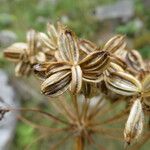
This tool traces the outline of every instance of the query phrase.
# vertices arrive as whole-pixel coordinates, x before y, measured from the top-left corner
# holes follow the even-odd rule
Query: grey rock
[[[147,9],[149,9],[150,6],[150,0],[143,0],[144,7]],[[150,10],[149,10],[149,11],[150,11]]]
[[[14,32],[7,30],[2,30],[0,33],[0,48],[3,47],[9,46],[10,45],[15,42],[16,42],[17,38],[17,36]]]
[[[95,10],[95,16],[98,20],[102,21],[108,19],[122,19],[122,21],[127,22],[128,20],[134,16],[134,1],[132,0],[119,0],[121,1],[117,1],[116,3],[110,5],[98,6]]]
[[[1,120],[0,121],[0,150],[9,150],[10,148],[10,144],[13,137],[17,120],[16,117],[18,112],[6,112],[8,113],[4,114],[4,118]],[[6,73],[4,71],[0,70],[0,102],[0,108],[17,108],[19,106],[15,93],[13,89],[8,83],[8,77]]]

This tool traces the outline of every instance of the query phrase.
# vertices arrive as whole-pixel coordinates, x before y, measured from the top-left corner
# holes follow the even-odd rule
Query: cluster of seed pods
[[[112,92],[120,97],[125,96],[127,102],[132,101],[132,105],[127,122],[126,121],[124,132],[124,138],[127,143],[129,143],[136,139],[138,139],[142,133],[144,124],[144,112],[147,111],[150,106],[149,98],[150,94],[150,84],[149,63],[143,60],[140,54],[137,50],[128,49],[125,41],[125,37],[121,35],[117,35],[113,37],[107,42],[101,48],[94,43],[88,40],[78,38],[75,33],[65,26],[58,22],[57,27],[51,24],[47,24],[47,34],[30,30],[27,34],[27,43],[16,43],[12,45],[4,50],[4,56],[9,60],[16,64],[15,70],[15,74],[18,76],[28,75],[32,73],[37,75],[39,79],[43,81],[41,85],[41,89],[42,93],[46,95],[51,97],[55,97],[60,95],[69,90],[73,95],[78,95],[82,94],[86,96],[94,95],[92,87],[93,88],[105,95],[99,87],[100,84],[103,83],[108,91]]]

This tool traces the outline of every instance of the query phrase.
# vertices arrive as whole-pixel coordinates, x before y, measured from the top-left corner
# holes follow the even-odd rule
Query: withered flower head
[[[28,75],[29,74],[31,70],[33,65],[40,62],[44,62],[45,61],[45,57],[44,53],[40,52],[39,49],[40,49],[37,37],[37,33],[33,30],[30,30],[27,34],[27,43],[16,43],[12,45],[4,50],[4,55],[7,59],[16,63],[17,63],[16,65],[15,72],[16,76]]]
[[[74,132],[73,137],[80,137],[78,144],[78,149],[84,149],[82,148],[87,139],[91,144],[93,140],[91,135],[95,134],[98,130],[101,134],[106,132],[111,135],[110,131],[105,125],[121,120],[128,114],[129,110],[128,108],[124,107],[122,111],[111,118],[110,116],[107,121],[103,116],[101,121],[99,117],[109,110],[113,113],[117,113],[112,111],[113,106],[118,106],[124,100],[125,104],[129,104],[130,99],[133,103],[124,130],[124,139],[129,144],[140,137],[142,133],[144,124],[144,118],[147,111],[150,111],[150,74],[149,63],[144,61],[138,51],[134,50],[127,50],[126,43],[124,40],[124,36],[118,35],[113,37],[100,48],[94,43],[88,40],[82,39],[78,39],[75,33],[62,24],[58,23],[57,27],[51,24],[47,24],[47,34],[43,33],[37,33],[33,30],[30,30],[27,34],[27,43],[16,43],[7,48],[4,52],[5,57],[9,60],[17,64],[15,69],[16,75],[20,76],[29,74],[34,67],[34,73],[38,75],[43,81],[41,88],[42,93],[49,96],[54,97],[58,96],[68,90],[72,93],[68,96],[72,97],[71,106],[69,101],[54,102],[54,107],[67,119],[64,120],[46,112],[39,111],[40,113],[44,113],[60,123],[64,123],[69,130],[63,130],[69,132]],[[109,108],[102,109],[108,101]],[[95,99],[96,103],[92,106],[92,100]],[[3,118],[5,112],[3,110],[1,114]],[[59,99],[65,99],[63,95],[61,98]],[[115,133],[118,133],[115,128]],[[101,113],[100,110],[104,110]]]
[[[106,51],[95,51],[91,53],[81,60],[80,61],[79,54],[79,49],[78,40],[76,36],[73,32],[68,29],[63,27],[60,31],[58,41],[58,62],[54,62],[54,63],[51,62],[47,68],[46,73],[47,78],[43,83],[41,87],[43,93],[47,95],[54,96],[55,96],[59,95],[65,91],[69,88],[72,93],[79,93],[81,89],[83,81],[96,83],[101,81],[103,78],[103,72],[106,68],[110,61],[110,57],[108,52]],[[43,65],[46,66],[42,64],[37,68],[42,68]],[[37,69],[35,68],[37,71],[42,69]],[[40,75],[40,71],[39,71],[39,75]]]

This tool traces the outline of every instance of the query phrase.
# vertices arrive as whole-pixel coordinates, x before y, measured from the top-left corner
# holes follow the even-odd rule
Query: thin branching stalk
[[[94,122],[94,121],[90,124],[88,125],[93,126],[99,126],[104,125],[108,124],[106,125],[118,122],[124,120],[122,119],[126,119],[124,118],[128,115],[129,109],[125,109],[127,110],[124,110],[118,114],[111,118],[104,120],[106,121],[98,122]]]
[[[104,99],[100,98],[96,105],[92,108],[92,110],[89,114],[88,119],[93,118],[92,116],[96,115],[102,107],[103,106],[99,106],[102,105],[100,104],[105,105],[105,101]],[[104,101],[104,104],[101,103],[103,103]]]
[[[71,110],[72,107],[68,104],[66,100],[62,101],[60,98],[60,102],[59,100],[60,104],[70,119],[74,121],[75,119],[75,117],[72,111]]]
[[[84,104],[82,106],[81,119],[83,121],[85,121],[87,117],[89,107],[90,101],[89,99],[85,97],[84,102]]]
[[[139,150],[137,149],[141,150],[140,149],[146,142],[148,142],[148,141],[150,138],[150,133],[148,133],[143,137],[141,137],[141,141],[138,142],[130,148],[128,149],[131,150]]]
[[[118,141],[123,141],[123,135],[121,133],[124,131],[121,129],[112,129],[104,127],[99,127],[101,128],[93,128],[92,131],[96,133],[94,134],[98,134],[104,137],[110,138],[111,139],[120,140]]]
[[[50,128],[49,126],[41,125],[39,125],[35,123],[32,122],[34,121],[31,121],[24,117],[20,115],[16,117],[18,118],[18,119],[26,124],[27,124],[32,127],[35,128],[45,130],[49,132],[52,131],[50,132],[54,132],[58,130],[60,129],[58,129]],[[61,128],[60,130],[62,130]]]
[[[48,136],[52,135],[52,134],[48,132],[46,133],[41,135],[35,139],[29,144],[26,146],[24,150],[31,150],[31,146],[36,143],[44,139],[50,137]]]
[[[72,99],[75,111],[77,118],[79,124],[81,125],[81,121],[79,109],[78,102],[77,95],[72,94]]]
[[[74,136],[71,134],[73,133],[69,134],[65,137],[61,139],[63,140],[61,140],[57,143],[51,146],[49,150],[57,150],[58,148],[59,147],[63,144],[72,136]]]
[[[110,108],[115,107],[122,101],[117,101],[112,104],[106,107],[99,107],[95,113],[89,115],[88,118],[91,119],[92,117],[92,119],[100,115],[102,116],[102,115],[107,113],[113,110]]]
[[[39,109],[33,108],[24,108],[14,109],[13,110],[12,108],[8,110],[15,111],[30,112],[37,112],[42,114],[58,122],[60,122],[67,125],[71,125],[71,124],[61,119],[60,118],[53,115],[47,112],[45,112]]]
[[[67,118],[68,121],[71,122],[74,120],[73,114],[67,109],[69,108],[65,106],[62,101],[57,102],[59,101],[53,101],[52,104],[53,106],[57,111],[58,112]],[[60,109],[61,108],[63,109]]]

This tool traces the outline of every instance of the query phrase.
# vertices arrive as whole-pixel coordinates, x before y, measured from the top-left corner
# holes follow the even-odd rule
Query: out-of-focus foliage
[[[18,149],[25,149],[23,148],[27,147],[28,144],[34,142],[34,139],[38,138],[37,137],[35,130],[31,127],[30,126],[23,123],[19,123],[17,127],[16,138],[15,142],[14,143],[14,150],[15,150],[16,146]],[[33,144],[32,146],[32,150],[37,150],[38,146],[37,142],[36,144]]]

